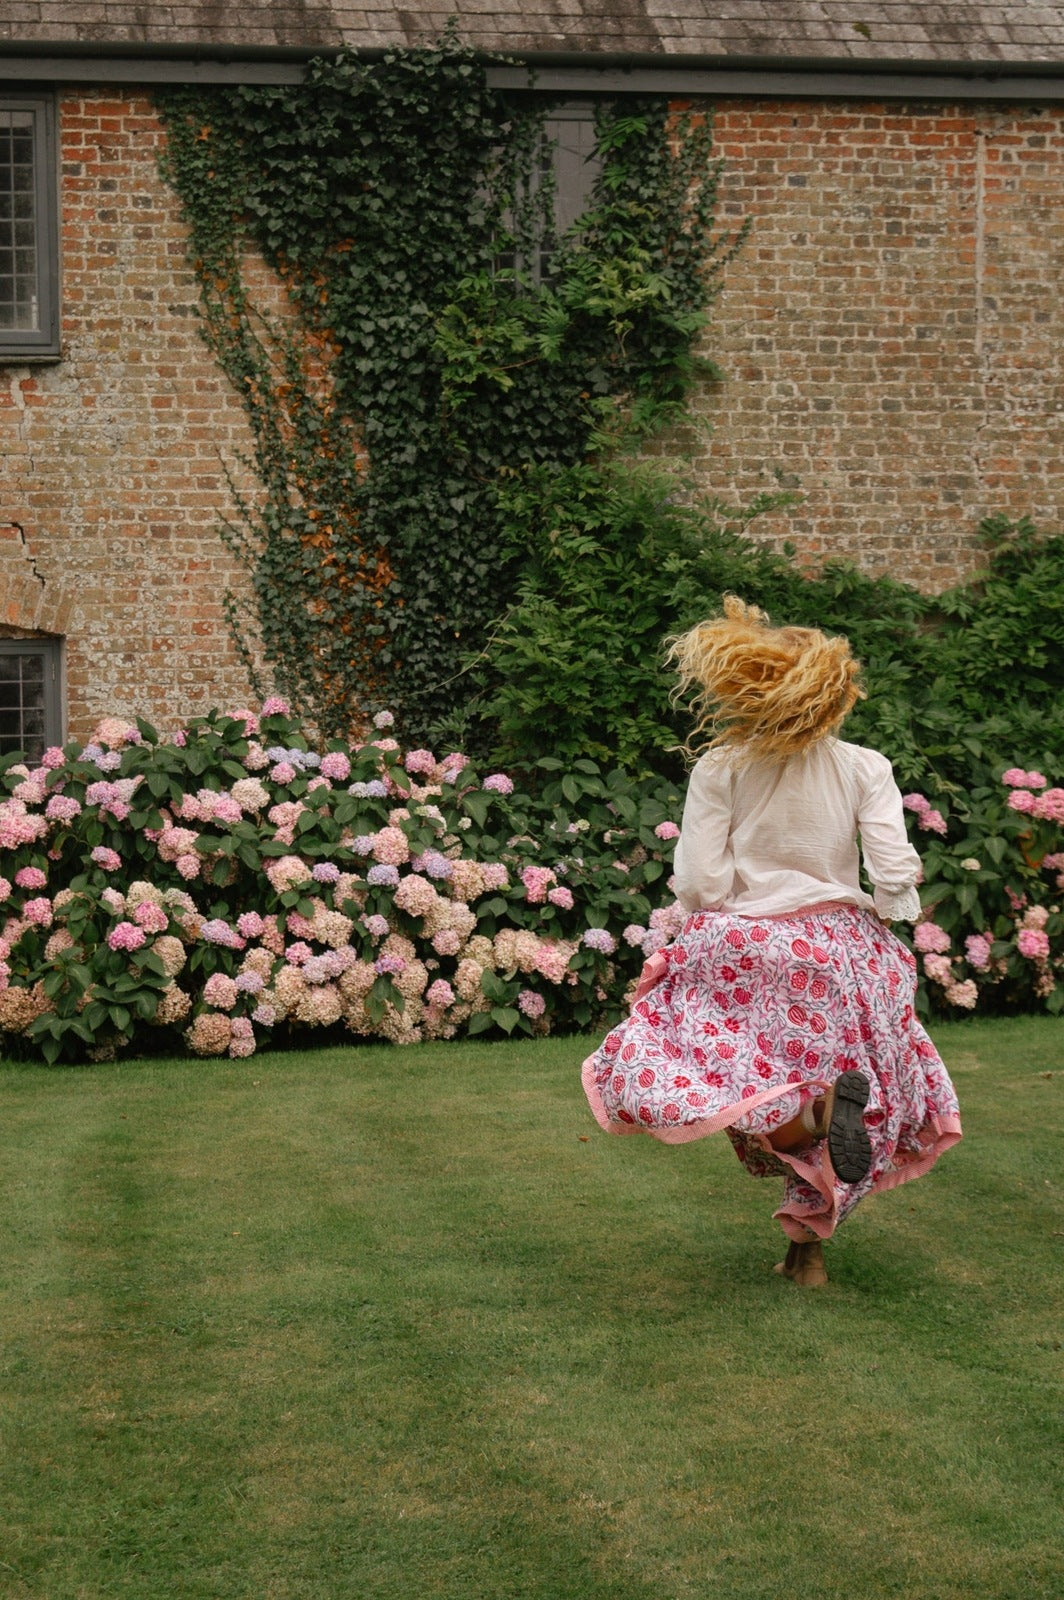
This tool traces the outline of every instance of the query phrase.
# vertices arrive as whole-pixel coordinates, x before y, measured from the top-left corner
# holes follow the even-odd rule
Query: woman
[[[827,1283],[821,1243],[865,1195],[921,1175],[962,1135],[956,1097],[942,1060],[914,1014],[915,961],[886,924],[919,917],[919,858],[907,839],[901,800],[887,757],[836,736],[861,691],[848,641],[803,628],[770,628],[766,615],[729,595],[722,616],[701,624],[671,644],[682,690],[695,687],[696,734],[706,750],[692,772],[675,859],[675,892],[690,915],[677,939],[647,961],[628,1017],[584,1064],[583,1083],[596,1118],[610,1133],[644,1132],[676,1144],[724,1130],[750,1173],[785,1177],[784,1198],[777,1216],[791,1244],[777,1270],[804,1288]],[[861,857],[875,894],[860,887]]]

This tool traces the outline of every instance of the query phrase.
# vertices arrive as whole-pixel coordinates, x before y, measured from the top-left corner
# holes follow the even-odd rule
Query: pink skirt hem
[[[822,1240],[831,1237],[839,1219],[834,1174],[826,1145],[820,1146],[821,1160],[817,1165],[804,1160],[801,1156],[774,1151],[766,1137],[760,1136],[758,1142],[780,1161],[791,1167],[800,1179],[819,1194],[823,1201],[822,1207],[782,1207],[773,1214],[788,1237],[800,1243],[808,1240],[811,1234]],[[920,1177],[929,1171],[944,1152],[960,1141],[962,1132],[959,1116],[948,1114],[933,1117],[920,1134],[921,1152],[898,1156],[895,1164],[880,1174],[869,1188],[868,1193],[884,1192]]]
[[[733,1125],[742,1117],[774,1100],[806,1090],[826,1091],[828,1080],[814,1077],[798,1082],[789,1082],[763,1090],[725,1106],[708,1118],[668,1126],[618,1122],[609,1117],[603,1098],[595,1079],[595,1055],[584,1060],[581,1075],[582,1085],[595,1119],[606,1132],[616,1135],[643,1133],[663,1143],[677,1145],[693,1142]]]

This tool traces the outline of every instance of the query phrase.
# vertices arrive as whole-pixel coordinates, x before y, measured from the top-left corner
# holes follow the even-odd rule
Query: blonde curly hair
[[[737,747],[742,756],[783,760],[836,731],[863,691],[859,682],[860,667],[844,637],[829,638],[815,628],[771,627],[766,613],[730,594],[723,597],[723,613],[668,641],[668,660],[675,664],[679,678],[677,697],[697,687],[691,706],[697,724],[684,748],[690,757],[716,746]]]

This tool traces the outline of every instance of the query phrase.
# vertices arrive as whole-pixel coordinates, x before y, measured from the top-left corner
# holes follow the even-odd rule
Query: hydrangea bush
[[[922,978],[922,998],[926,1009],[956,1015],[966,1011],[1045,1010],[1058,1014],[1064,1006],[1064,788],[1051,786],[1045,774],[1016,766],[999,775],[989,771],[977,772],[971,789],[931,799],[917,792],[904,797],[914,840],[923,858],[923,917],[914,929],[912,940]]]
[[[0,774],[0,1049],[55,1061],[185,1047],[197,1055],[246,1057],[272,1040],[290,1044],[307,1034],[409,1042],[492,1032],[542,1034],[604,1027],[620,1014],[646,957],[675,936],[685,917],[670,891],[671,858],[683,796],[661,777],[640,781],[587,760],[538,762],[534,797],[504,772],[479,773],[463,754],[400,749],[385,711],[368,743],[313,749],[281,700],[271,699],[260,712],[213,713],[168,739],[145,723],[105,718],[88,745],[48,750],[36,769],[9,760]],[[924,859],[923,918],[913,931],[925,1011],[1064,1009],[1064,793],[1041,774],[1017,767],[959,794],[904,797],[913,837]]]
[[[494,1031],[542,1034],[602,1025],[618,1013],[646,955],[672,938],[683,917],[667,889],[680,795],[659,779],[645,785],[587,762],[540,761],[535,801],[502,772],[478,773],[464,755],[399,749],[384,711],[369,742],[313,750],[281,699],[270,699],[260,712],[213,713],[166,739],[144,722],[104,719],[88,745],[49,749],[36,769],[10,761],[0,772],[0,1047],[56,1061],[186,1045],[195,1055],[245,1057],[270,1040],[290,1043],[308,1030],[404,1042]]]

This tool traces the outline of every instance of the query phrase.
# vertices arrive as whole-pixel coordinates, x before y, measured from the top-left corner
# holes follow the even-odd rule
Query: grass
[[[674,1149],[599,1134],[577,1085],[581,1040],[334,1050],[232,1063],[156,1062],[64,1070],[9,1066],[0,1071],[2,1210],[0,1333],[0,1596],[22,1600],[740,1600],[807,1595],[865,1600],[1035,1600],[1060,1594],[1059,1161],[1062,1022],[1020,1019],[942,1027],[936,1034],[959,1087],[968,1137],[928,1178],[863,1205],[829,1249],[830,1288],[805,1294],[769,1272],[783,1239],[770,1217],[778,1185],[749,1180],[722,1138]]]

